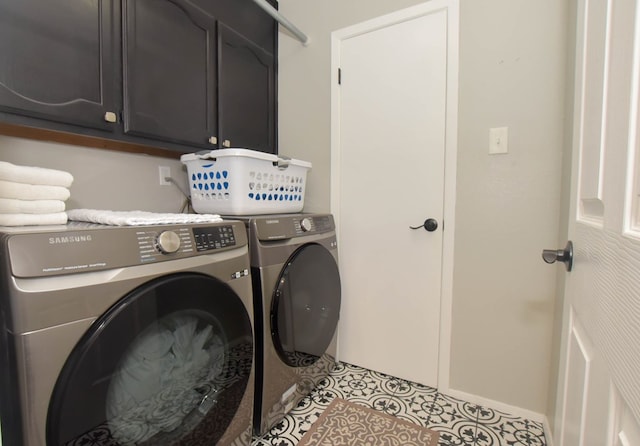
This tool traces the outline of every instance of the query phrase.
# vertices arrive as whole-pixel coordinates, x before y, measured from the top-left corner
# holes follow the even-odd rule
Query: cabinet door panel
[[[125,133],[207,147],[209,136],[215,136],[217,117],[214,105],[216,100],[215,79],[215,22],[200,14],[187,1],[129,0],[125,3],[125,50],[124,57]]]
[[[219,132],[221,140],[229,140],[232,147],[242,147],[267,152],[275,153],[275,72],[274,57],[221,23],[219,23],[219,71],[220,75],[219,84],[220,100],[219,104],[220,122]]]
[[[274,54],[276,49],[277,23],[272,17],[253,1],[249,0],[190,0],[195,4],[224,24],[242,35],[268,52]],[[274,0],[267,0],[276,10],[279,4]]]
[[[0,4],[0,110],[89,127],[109,129],[114,126],[103,119],[107,111],[116,112],[114,65],[119,44],[113,39],[118,39],[118,2],[106,0],[3,0]]]

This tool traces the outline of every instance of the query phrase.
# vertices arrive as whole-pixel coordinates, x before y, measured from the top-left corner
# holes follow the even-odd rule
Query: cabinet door
[[[224,146],[242,147],[265,152],[275,153],[275,67],[273,55],[246,39],[223,24],[219,22],[219,105],[220,121],[219,134]]]
[[[216,102],[215,73],[216,66],[215,21],[202,13],[189,2],[181,0],[162,1],[156,0],[124,0],[124,53],[123,68],[125,109],[124,114],[125,133],[191,145],[207,147],[209,139],[216,136],[217,115],[215,106]]]
[[[105,121],[105,114],[111,111],[115,117],[116,108],[114,67],[119,48],[118,25],[119,3],[111,0],[1,0],[0,5],[0,110],[7,112],[100,129],[111,129],[115,124]]]

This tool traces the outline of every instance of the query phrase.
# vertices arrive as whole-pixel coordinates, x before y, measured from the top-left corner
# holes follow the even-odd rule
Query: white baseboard
[[[547,446],[552,446],[554,445],[552,433],[547,417],[543,414],[532,411],[476,395],[453,389],[442,389],[442,392],[453,397],[475,404],[497,410],[511,415],[528,419],[537,422],[542,423]]]
[[[453,389],[443,390],[443,393],[459,399],[490,408],[512,415],[524,418],[541,423],[545,422],[546,417],[542,414],[518,407],[509,405],[505,403]]]

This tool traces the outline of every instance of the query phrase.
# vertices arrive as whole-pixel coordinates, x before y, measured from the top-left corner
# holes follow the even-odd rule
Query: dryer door
[[[253,348],[251,321],[248,313],[239,297],[226,284],[209,276],[191,273],[182,273],[158,278],[138,288],[122,299],[95,322],[75,347],[60,374],[53,392],[47,419],[47,445],[147,445],[216,444],[236,415],[250,380],[252,368]]]
[[[340,278],[337,264],[331,253],[324,247],[318,244],[307,244],[297,249],[288,260],[280,275],[272,301],[271,314],[271,332],[274,345],[282,361],[293,367],[307,366],[316,362],[326,351],[333,339],[338,323],[341,300]]]

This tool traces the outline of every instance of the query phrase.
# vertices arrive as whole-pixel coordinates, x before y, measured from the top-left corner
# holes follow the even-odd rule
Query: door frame
[[[449,391],[453,279],[456,188],[458,112],[459,24],[459,0],[431,0],[431,1],[375,18],[332,32],[331,37],[331,178],[330,207],[336,223],[336,231],[339,237],[341,224],[340,205],[341,149],[340,132],[340,89],[338,75],[340,65],[342,41],[382,28],[390,26],[443,10],[447,11],[447,54],[446,95],[445,153],[443,229],[446,221],[446,229],[443,233],[440,320],[438,367],[438,388],[444,392]],[[341,246],[339,242],[338,247],[339,258]]]

